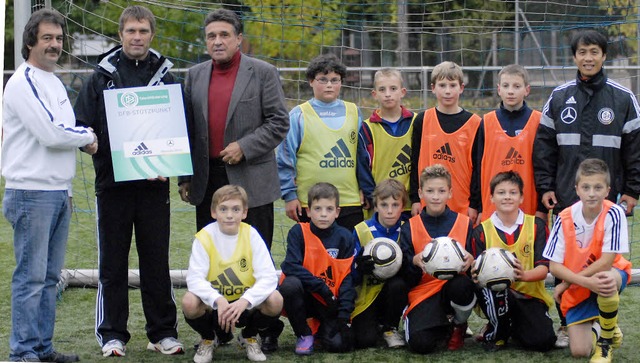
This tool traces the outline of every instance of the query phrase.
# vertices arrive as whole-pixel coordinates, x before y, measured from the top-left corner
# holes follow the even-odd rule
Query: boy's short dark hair
[[[498,80],[500,83],[502,75],[511,75],[518,76],[522,78],[525,86],[529,86],[529,76],[527,70],[523,66],[516,64],[511,64],[506,66],[499,72],[498,76]]]
[[[205,29],[207,25],[213,22],[219,21],[228,23],[232,25],[236,33],[236,36],[243,32],[243,26],[242,22],[240,18],[234,11],[227,9],[220,8],[210,12],[206,17],[204,23]]]
[[[521,195],[523,194],[524,187],[524,183],[522,178],[518,172],[514,171],[507,171],[498,173],[491,179],[490,184],[490,194],[493,195],[498,184],[505,182],[509,182],[517,185]]]
[[[61,26],[64,36],[66,33],[66,29],[64,17],[57,11],[53,9],[42,9],[32,13],[23,31],[23,38],[21,52],[22,57],[26,60],[29,58],[31,49],[28,47],[32,47],[37,44],[38,40],[39,25],[42,23],[47,23]]]
[[[335,186],[329,183],[325,182],[320,182],[315,184],[309,189],[308,194],[308,206],[311,207],[314,201],[317,201],[321,199],[335,199],[336,207],[340,206],[339,205],[339,192]]]
[[[610,186],[610,174],[609,169],[607,165],[603,160],[595,158],[586,159],[580,163],[576,173],[575,184],[578,185],[580,180],[583,176],[604,175],[607,186]]]
[[[452,81],[459,81],[460,85],[464,84],[464,75],[462,70],[460,66],[455,63],[451,61],[444,61],[434,67],[431,74],[431,84],[433,85],[438,81],[446,79]]]
[[[606,56],[607,52],[607,38],[601,33],[595,30],[589,29],[591,30],[584,30],[577,33],[572,37],[571,44],[571,50],[574,57],[580,44],[587,45],[596,45],[600,47],[602,51]]]
[[[212,197],[211,208],[212,211],[216,209],[217,205],[224,202],[229,200],[238,199],[242,201],[243,206],[244,210],[248,208],[248,196],[244,188],[238,185],[229,184],[222,187],[215,191]]]
[[[403,183],[402,183],[396,179],[390,178],[383,180],[379,183],[376,186],[373,193],[373,205],[376,206],[378,202],[384,199],[391,197],[396,200],[400,200],[402,203],[402,207],[409,205],[408,194],[405,187]]]
[[[143,6],[136,5],[130,6],[124,9],[120,16],[119,21],[119,32],[122,32],[124,29],[124,25],[129,19],[134,19],[140,22],[143,20],[148,20],[150,27],[151,33],[155,35],[155,30],[156,22],[155,17],[151,10]]]
[[[341,79],[346,78],[346,73],[347,69],[345,65],[340,61],[336,55],[332,54],[322,54],[312,59],[306,70],[306,77],[308,81],[313,81],[318,74],[327,74],[331,72],[334,72],[340,75]]]
[[[429,179],[443,178],[447,180],[447,183],[450,189],[451,187],[451,174],[445,166],[441,164],[436,164],[427,167],[420,173],[420,189]]]

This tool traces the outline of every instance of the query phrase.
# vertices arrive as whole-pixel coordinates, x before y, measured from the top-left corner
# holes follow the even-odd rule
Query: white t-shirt
[[[624,210],[617,205],[613,205],[606,215],[605,219],[604,230],[605,228],[602,250],[603,253],[629,253],[629,248],[627,222]],[[585,220],[582,211],[583,203],[580,201],[571,206],[571,212],[574,223],[576,238],[576,242],[580,248],[587,248],[590,244],[592,239],[595,225],[599,217],[599,214],[590,225]],[[565,249],[565,240],[562,225],[562,220],[558,217],[554,223],[546,247],[542,255],[552,261],[559,263],[564,263]]]

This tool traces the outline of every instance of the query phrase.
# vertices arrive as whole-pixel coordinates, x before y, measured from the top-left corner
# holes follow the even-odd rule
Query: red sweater
[[[212,63],[212,70],[208,93],[209,148],[209,157],[212,158],[218,157],[220,153],[224,148],[224,135],[229,105],[239,67],[241,56],[241,52],[238,51],[227,64],[218,64]]]

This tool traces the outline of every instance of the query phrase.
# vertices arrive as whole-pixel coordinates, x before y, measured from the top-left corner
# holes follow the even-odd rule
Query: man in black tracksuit
[[[578,70],[576,79],[554,89],[543,109],[541,120],[534,143],[533,160],[536,188],[542,202],[538,209],[552,209],[555,215],[579,200],[575,188],[575,176],[579,163],[588,158],[598,158],[604,160],[609,167],[611,179],[608,199],[614,202],[626,202],[628,214],[635,208],[640,191],[640,109],[634,94],[623,86],[607,78],[602,66],[606,58],[607,39],[601,34],[591,29],[577,34],[572,38],[571,47]],[[556,302],[561,324],[558,334],[557,347],[566,347],[568,343],[565,320]],[[556,278],[556,286],[562,281]]]
[[[99,281],[96,314],[96,335],[105,355],[124,355],[124,345],[130,340],[130,334],[127,330],[128,310],[128,263],[132,234],[135,225],[136,248],[139,256],[140,282],[143,308],[146,319],[146,332],[152,346],[168,338],[177,338],[177,315],[169,273],[168,257],[169,253],[170,225],[169,180],[161,176],[153,180],[143,180],[115,182],[113,169],[104,101],[104,90],[175,83],[173,76],[167,72],[173,64],[155,51],[149,48],[154,32],[155,21],[151,12],[143,7],[129,7],[123,13],[120,20],[120,33],[122,44],[101,56],[95,71],[85,82],[75,105],[77,124],[94,128],[100,144],[99,150],[93,157],[97,203],[99,254]],[[174,339],[170,351],[161,351],[167,355],[182,352],[182,346]]]
[[[535,141],[533,157],[536,187],[545,207],[557,213],[579,200],[575,191],[575,175],[579,164],[586,158],[598,158],[603,160],[609,165],[611,176],[611,188],[608,199],[617,203],[618,194],[621,195],[619,202],[627,201],[627,212],[632,212],[640,192],[640,109],[634,93],[608,78],[601,66],[606,58],[607,40],[603,35],[595,31],[584,31],[577,34],[572,41],[572,49],[578,70],[577,79],[558,87],[553,91],[542,111],[542,117]]]

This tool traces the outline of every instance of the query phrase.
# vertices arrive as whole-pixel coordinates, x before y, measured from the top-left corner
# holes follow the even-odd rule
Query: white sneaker
[[[260,345],[258,341],[255,337],[244,338],[238,335],[238,341],[242,347],[246,348],[247,358],[251,361],[255,362],[260,361],[266,361],[267,359],[261,349]]]
[[[196,363],[208,363],[212,362],[213,354],[214,350],[218,347],[219,343],[217,336],[214,340],[208,340],[202,339],[198,345],[198,348],[194,356],[193,361]]]
[[[250,339],[248,338],[244,338],[240,333],[236,338],[237,343],[240,350],[245,349],[247,344],[248,344],[247,339]],[[262,341],[259,335],[257,336],[252,337],[255,338],[260,347],[262,346]]]
[[[117,339],[112,339],[102,346],[102,352],[104,357],[111,357],[109,356],[121,357],[125,356],[125,352],[126,348],[123,342]]]
[[[383,333],[384,340],[385,340],[389,348],[397,348],[402,347],[406,345],[405,341],[401,334],[395,329],[391,330],[390,330]]]
[[[569,346],[569,337],[566,328],[562,326],[558,328],[557,333],[557,339],[555,343],[555,347],[558,348],[565,348]]]
[[[163,354],[167,355],[184,354],[184,348],[182,344],[175,338],[171,337],[167,337],[162,339],[158,342],[154,344],[154,343],[149,342],[147,346],[148,350],[161,352]]]
[[[471,328],[469,327],[468,326],[465,332],[465,338],[471,337],[473,336],[473,332]]]

